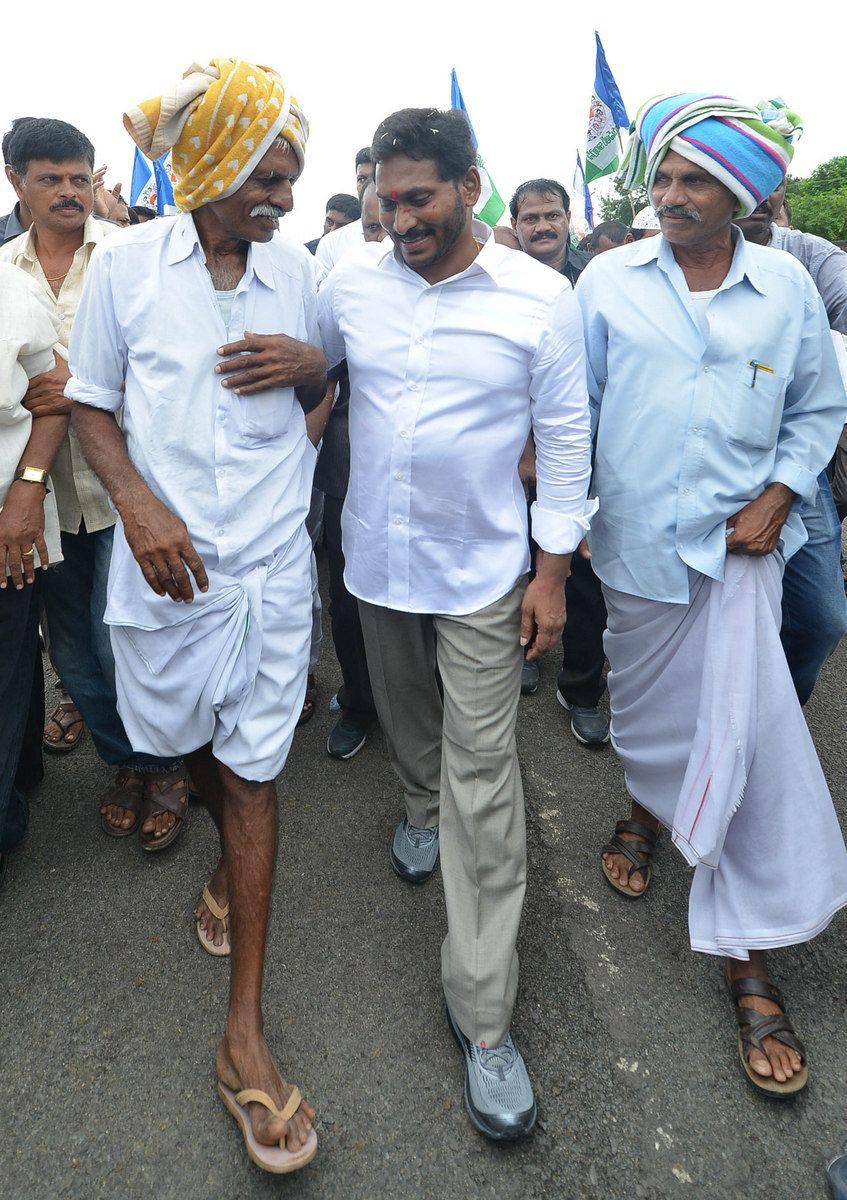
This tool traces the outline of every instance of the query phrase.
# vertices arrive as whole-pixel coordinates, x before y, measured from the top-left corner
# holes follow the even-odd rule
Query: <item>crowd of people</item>
[[[790,225],[785,180],[801,121],[780,100],[757,106],[702,92],[653,97],[637,111],[624,164],[625,185],[650,197],[631,222],[605,221],[577,244],[566,187],[549,177],[521,182],[509,202],[510,222],[493,230],[473,217],[482,186],[467,120],[459,110],[405,109],[389,114],[353,160],[355,191],[328,198],[322,235],[302,248],[277,232],[306,161],[308,119],[277,73],[238,59],[217,59],[124,115],[126,130],[152,160],[171,149],[178,215],[160,219],[108,187],[89,138],[60,119],[18,118],[1,143],[17,205],[0,223],[0,843],[4,858],[25,836],[28,794],[43,778],[42,750],[66,755],[87,735],[113,776],[96,809],[103,832],[159,854],[184,833],[190,795],[206,808],[220,836],[220,859],[195,908],[199,946],[230,961],[230,999],[216,1065],[219,1095],[240,1126],[250,1159],[272,1173],[296,1170],[316,1155],[315,1108],[281,1075],[263,1034],[262,978],[276,851],[276,787],[297,728],[314,713],[322,612],[314,550],[326,550],[330,627],[341,674],[327,754],[349,763],[379,724],[405,808],[387,853],[400,880],[423,885],[440,865],[448,917],[440,964],[449,1022],[465,1064],[465,1105],[472,1125],[493,1140],[527,1137],[537,1120],[532,1080],[510,1030],[518,989],[517,944],[527,869],[523,795],[515,744],[520,695],[538,690],[540,657],[557,651],[557,697],[577,741],[599,751],[611,739],[624,767],[632,810],[598,846],[599,868],[617,897],[643,898],[663,828],[694,870],[688,912],[691,948],[721,958],[737,1023],[741,1066],[756,1090],[782,1099],[804,1088],[810,1068],[765,953],[815,937],[847,902],[847,851],[802,710],[847,626],[839,528],[829,475],[847,417],[847,253]],[[42,646],[60,679],[55,705],[45,714]]]

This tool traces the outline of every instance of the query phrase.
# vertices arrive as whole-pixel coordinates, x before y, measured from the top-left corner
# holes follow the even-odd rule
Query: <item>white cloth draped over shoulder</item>
[[[728,555],[723,583],[690,570],[690,604],[646,600],[604,587],[609,615],[606,649],[611,667],[609,679],[613,743],[624,764],[629,794],[673,832],[674,842],[695,870],[689,901],[689,934],[695,950],[747,960],[749,951],[798,943],[814,937],[847,902],[847,853],[831,799],[791,678],[780,641],[782,562],[777,554],[762,558]]]

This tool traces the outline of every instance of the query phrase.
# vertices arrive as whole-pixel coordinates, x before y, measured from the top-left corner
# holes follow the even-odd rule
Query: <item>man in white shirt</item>
[[[408,108],[383,120],[372,142],[381,219],[391,239],[347,256],[324,283],[318,298],[321,332],[330,365],[346,357],[350,376],[350,479],[342,519],[346,586],[358,598],[375,702],[394,766],[404,787],[406,812],[392,842],[391,861],[400,877],[417,884],[432,875],[440,848],[448,921],[441,972],[453,1031],[466,1058],[466,1106],[475,1125],[493,1139],[523,1137],[532,1130],[536,1109],[529,1077],[509,1032],[518,979],[516,947],[526,870],[524,807],[514,736],[524,645],[537,657],[561,636],[569,558],[588,527],[589,431],[581,323],[568,281],[524,256],[473,235],[472,214],[481,189],[469,128],[461,113]],[[531,428],[538,450],[538,499],[532,511],[533,534],[540,547],[537,575],[529,587],[526,507],[517,464]]]
[[[52,410],[53,401],[60,400],[63,383],[55,373],[54,347],[58,339],[58,322],[34,283],[14,267],[0,263],[0,880],[7,855],[24,837],[28,813],[25,790],[40,780],[40,745],[26,781],[21,778],[21,752],[31,704],[43,711],[43,681],[38,643],[40,569],[62,560],[55,498],[48,485],[48,474],[67,429],[69,403],[62,414]],[[48,410],[42,415],[38,410],[35,388],[41,405]]]
[[[227,1029],[217,1057],[219,1094],[241,1126],[252,1159],[277,1173],[302,1167],[317,1151],[312,1108],[280,1077],[262,1033],[261,984],[276,844],[276,777],[284,764],[303,702],[311,624],[310,543],[305,528],[315,454],[306,434],[304,412],[318,403],[326,390],[325,359],[319,347],[312,259],[305,250],[275,236],[279,219],[292,209],[292,185],[302,170],[308,125],[275,72],[239,60],[217,59],[205,68],[193,67],[170,94],[141,104],[124,119],[144,154],[155,159],[172,145],[179,216],[133,227],[103,244],[93,256],[71,342],[69,395],[77,402],[74,417],[85,453],[108,489],[118,514],[106,612],[115,654],[119,708],[134,748],[155,754],[183,754],[220,834],[222,858],[197,913],[199,942],[212,954],[233,957]]]
[[[319,279],[324,278],[350,249],[357,247],[365,240],[362,219],[350,223],[323,236],[320,240],[315,251],[315,255]],[[374,168],[369,147],[364,147],[357,152],[355,160],[357,196],[361,205],[365,189],[374,177]]]

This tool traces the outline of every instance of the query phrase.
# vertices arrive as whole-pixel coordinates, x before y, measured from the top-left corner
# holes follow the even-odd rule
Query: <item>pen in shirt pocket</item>
[[[752,369],[752,375],[750,387],[755,388],[757,376],[758,372],[762,371],[771,375],[775,373],[773,368],[756,360],[750,360],[747,365]]]

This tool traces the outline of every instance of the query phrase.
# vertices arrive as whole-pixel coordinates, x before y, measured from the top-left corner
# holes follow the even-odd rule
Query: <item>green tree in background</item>
[[[622,188],[619,176],[614,176],[611,192],[601,197],[599,201],[600,219],[604,221],[613,220],[618,220],[628,227],[632,224],[633,212],[637,213],[642,208],[648,204],[647,194],[644,188],[639,188],[630,193]]]
[[[788,178],[787,199],[792,211],[792,223],[795,228],[835,241],[847,239],[847,156],[837,156],[817,167],[807,179]]]

